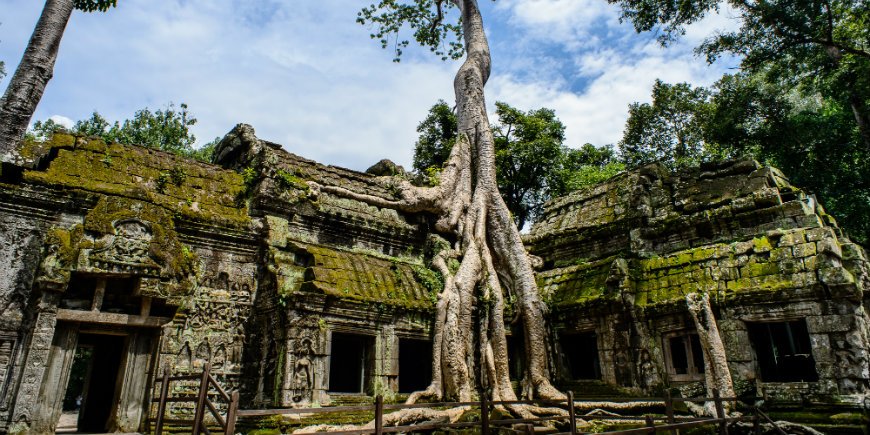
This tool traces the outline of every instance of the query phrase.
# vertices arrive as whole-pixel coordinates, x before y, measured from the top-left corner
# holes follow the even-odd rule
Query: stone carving
[[[101,271],[133,273],[143,275],[158,276],[162,267],[152,257],[149,251],[152,239],[152,234],[148,225],[141,221],[133,219],[114,222],[115,235],[111,236],[109,244],[103,249],[93,250],[87,258],[90,268]]]
[[[53,244],[49,244],[46,248],[47,252],[40,266],[40,274],[37,281],[42,288],[57,290],[63,290],[69,281],[70,277],[69,265],[62,258],[59,253],[60,246]]]
[[[287,368],[287,378],[290,391],[290,398],[294,404],[308,403],[314,400],[313,392],[318,387],[316,378],[323,356],[321,349],[323,345],[320,322],[316,318],[308,316],[296,319],[289,327],[289,337],[293,337],[290,346],[290,363]]]

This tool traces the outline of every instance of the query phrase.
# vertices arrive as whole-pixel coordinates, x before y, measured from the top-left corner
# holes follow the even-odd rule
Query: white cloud
[[[69,129],[73,127],[76,122],[71,119],[61,115],[54,115],[47,118],[57,124]]]
[[[299,1],[177,0],[162,2],[158,8],[148,0],[125,0],[108,13],[86,14],[75,12],[64,37],[54,75],[34,119],[58,115],[70,120],[87,118],[94,109],[110,120],[130,118],[141,107],[161,108],[171,101],[187,103],[199,121],[193,130],[202,143],[224,134],[240,121],[252,124],[261,138],[283,144],[287,150],[322,162],[363,169],[384,157],[409,166],[418,124],[436,99],[452,99],[452,76],[459,63],[443,63],[421,50],[399,64],[391,63],[392,55],[367,38],[371,30],[354,23],[359,5],[342,0]],[[663,50],[654,44],[650,35],[636,35],[630,25],[618,23],[618,9],[602,0],[504,0],[483,6],[493,35],[494,75],[488,90],[488,101],[502,100],[524,110],[550,106],[566,124],[569,145],[614,143],[620,137],[628,103],[647,99],[654,78],[708,84],[719,72],[706,69],[701,60],[692,58],[690,44]],[[18,61],[43,4],[30,0],[7,0],[0,28],[0,56],[10,71]]]

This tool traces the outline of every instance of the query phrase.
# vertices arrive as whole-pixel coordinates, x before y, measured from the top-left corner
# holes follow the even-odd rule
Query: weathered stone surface
[[[0,371],[0,431],[49,433],[53,428],[59,395],[69,376],[69,349],[59,352],[59,344],[71,345],[80,334],[123,334],[128,336],[110,430],[137,431],[150,410],[142,405],[155,378],[165,369],[175,373],[198,373],[207,363],[224,387],[241,391],[244,406],[302,406],[341,403],[351,397],[330,389],[334,337],[353,338],[365,352],[361,393],[395,396],[402,374],[399,352],[401,339],[430,339],[434,303],[444,283],[426,263],[439,242],[430,234],[433,216],[401,213],[312,190],[312,184],[343,187],[358,193],[393,200],[394,167],[384,163],[374,170],[380,177],[310,161],[257,138],[251,126],[239,125],[217,146],[215,165],[192,162],[164,152],[65,135],[26,148],[29,167],[5,169],[0,178]],[[549,307],[553,349],[569,354],[565,336],[593,333],[595,348],[580,354],[597,358],[600,381],[638,393],[658,394],[668,386],[689,394],[704,394],[702,357],[692,358],[694,325],[685,312],[685,295],[701,291],[711,295],[736,391],[768,393],[783,401],[834,401],[870,390],[870,342],[864,289],[870,288],[867,257],[862,248],[848,241],[814,199],[791,185],[779,171],[748,160],[708,165],[673,175],[657,164],[619,175],[608,182],[553,200],[527,238],[529,249],[546,263],[538,275],[539,288]],[[805,323],[818,381],[789,383],[766,382],[760,374],[757,343],[752,342],[752,324],[797,321]],[[555,355],[557,381],[572,381],[568,359]],[[675,367],[670,347],[684,346],[687,367]],[[190,417],[190,404],[173,404],[171,414]],[[113,318],[145,319],[136,327],[111,323]],[[176,392],[189,394],[195,386],[181,383]],[[75,324],[56,314],[77,313]]]

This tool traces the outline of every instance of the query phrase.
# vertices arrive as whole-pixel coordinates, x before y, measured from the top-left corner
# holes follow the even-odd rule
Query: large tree
[[[741,57],[741,68],[747,73],[765,73],[774,81],[786,81],[802,90],[807,95],[819,94],[839,101],[849,107],[865,147],[870,148],[870,24],[870,8],[865,0],[697,0],[676,2],[672,0],[606,0],[621,7],[623,19],[630,20],[638,31],[660,30],[660,41],[666,44],[685,32],[685,26],[697,22],[726,3],[737,12],[741,25],[738,30],[716,33],[710,36],[697,48],[697,52],[704,55],[712,62],[723,54],[732,54]]]
[[[378,206],[413,211],[428,211],[439,216],[434,229],[452,243],[433,256],[432,263],[443,275],[445,284],[436,304],[433,344],[433,382],[426,390],[410,395],[410,403],[424,397],[471,400],[479,388],[490,391],[494,400],[511,400],[517,398],[510,382],[504,318],[505,296],[509,293],[515,295],[525,336],[526,372],[522,382],[528,395],[543,398],[564,398],[550,383],[545,312],[534,277],[531,258],[524,248],[519,232],[498,190],[495,141],[486,111],[484,88],[491,71],[490,52],[477,0],[383,0],[360,11],[359,21],[374,25],[373,37],[386,41],[399,29],[410,27],[417,41],[435,51],[456,55],[457,46],[465,49],[465,59],[454,80],[458,134],[438,185],[433,187],[416,187],[407,182],[401,185],[400,199],[392,200],[352,192],[338,187],[318,186],[323,192],[352,197]],[[458,11],[459,27],[447,18],[451,11]],[[458,261],[458,268],[448,267],[450,260]],[[450,38],[461,35],[464,45]]]
[[[712,107],[709,101],[711,92],[702,87],[693,87],[686,83],[668,84],[656,79],[652,92],[652,103],[632,103],[629,107],[629,116],[626,123],[623,138],[618,144],[624,161],[629,166],[634,167],[656,161],[660,161],[672,168],[696,165],[713,154],[704,139],[704,124]]]
[[[15,150],[27,130],[28,125],[49,81],[52,77],[54,66],[63,34],[73,9],[78,9],[86,12],[105,11],[116,5],[117,0],[47,0],[22,58],[0,102],[0,161],[6,162],[16,160],[17,156]]]
[[[502,102],[495,102],[498,121],[493,127],[495,146],[497,180],[500,193],[519,228],[537,217],[548,199],[565,193],[572,173],[567,164],[571,163],[572,150],[563,145],[565,128],[552,109],[542,108],[525,112]],[[415,146],[413,166],[416,171],[431,178],[440,171],[448,159],[457,135],[457,117],[446,102],[440,100],[430,110],[423,122],[418,126],[419,138]]]

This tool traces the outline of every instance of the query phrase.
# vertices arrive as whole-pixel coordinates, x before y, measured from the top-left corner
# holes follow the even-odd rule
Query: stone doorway
[[[374,348],[375,341],[373,336],[333,332],[331,339],[330,367],[329,380],[329,392],[343,394],[365,394],[370,387],[375,355]]]
[[[84,333],[79,336],[75,356],[70,369],[70,376],[65,393],[62,420],[72,413],[77,417],[74,422],[70,421],[65,425],[59,424],[57,429],[67,432],[87,432],[98,433],[111,431],[111,417],[117,409],[119,392],[119,376],[122,362],[126,353],[126,337],[117,335],[88,333]]]

